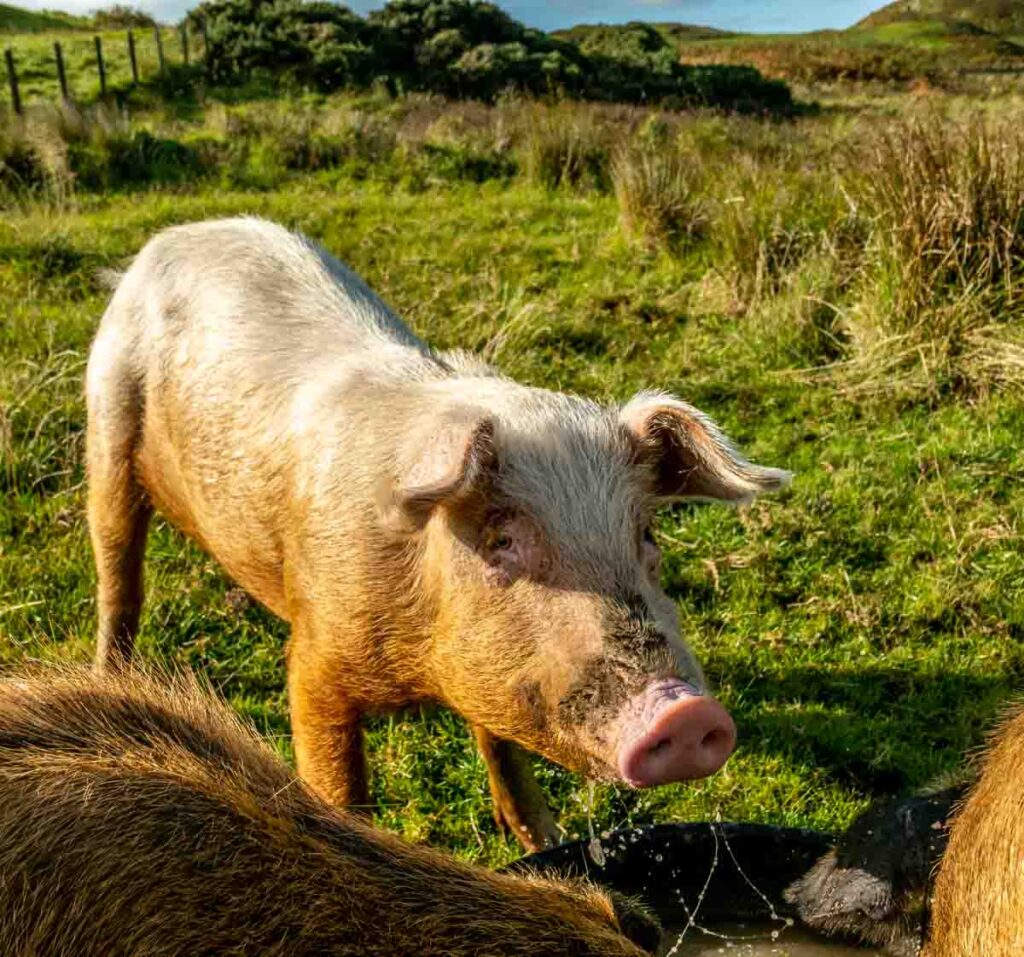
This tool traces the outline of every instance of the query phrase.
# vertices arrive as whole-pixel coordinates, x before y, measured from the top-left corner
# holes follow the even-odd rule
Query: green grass
[[[629,111],[597,110],[574,128],[583,139],[627,131],[667,149],[678,143],[701,169],[703,232],[669,251],[624,240],[616,197],[600,177],[567,181],[529,174],[531,108],[446,106],[433,100],[379,103],[342,100],[210,108],[197,118],[152,114],[144,125],[215,159],[203,174],[158,187],[117,180],[114,189],[19,193],[6,199],[0,231],[0,657],[5,667],[30,658],[87,660],[93,647],[94,580],[84,518],[82,378],[88,345],[106,301],[95,270],[124,263],[163,225],[237,213],[261,214],[306,231],[354,267],[423,335],[438,346],[490,347],[500,368],[526,382],[619,401],[644,386],[672,389],[716,417],[754,458],[798,473],[790,491],[743,511],[692,505],[667,511],[658,522],[666,587],[679,604],[684,630],[740,728],[740,747],[725,770],[709,780],[641,794],[599,786],[592,810],[597,830],[628,823],[722,818],[839,829],[871,798],[913,788],[956,766],[1024,678],[1024,451],[1024,399],[1017,388],[937,386],[859,390],[841,375],[806,371],[845,356],[841,316],[882,292],[871,278],[872,223],[850,178],[869,128],[841,116],[812,117],[785,125],[718,117],[649,117]],[[283,664],[284,625],[239,597],[215,563],[159,521],[149,542],[142,656],[200,669],[290,755]],[[370,724],[372,787],[384,826],[492,864],[519,854],[491,824],[484,769],[460,720],[444,712],[372,720]],[[568,835],[587,831],[588,790],[575,775],[538,762]],[[490,156],[517,157],[519,173],[498,164],[479,178],[466,156]]]

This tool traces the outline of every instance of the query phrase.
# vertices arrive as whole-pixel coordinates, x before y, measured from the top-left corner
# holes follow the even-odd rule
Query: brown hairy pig
[[[979,780],[953,818],[948,844],[935,881],[930,928],[922,957],[1020,957],[1024,952],[1024,709],[1018,708],[996,733],[984,757]]]
[[[64,669],[39,671],[0,680],[0,952],[7,957],[423,957],[640,957],[644,952],[622,934],[615,900],[587,884],[496,874],[404,842],[324,803],[222,703],[183,678],[168,687],[140,674],[105,675]],[[623,909],[638,937],[651,947],[658,939],[657,927],[640,909]]]
[[[433,353],[355,274],[310,241],[265,221],[244,218],[180,226],[160,233],[138,255],[113,295],[92,348],[87,373],[89,520],[98,573],[99,665],[116,665],[130,657],[142,600],[142,563],[148,519],[155,508],[210,552],[242,587],[292,626],[287,656],[290,709],[299,773],[333,804],[357,806],[368,802],[361,722],[363,715],[431,701],[451,707],[470,721],[487,766],[497,819],[532,849],[558,834],[523,748],[590,776],[644,787],[708,775],[720,768],[734,747],[734,722],[707,690],[699,665],[681,638],[676,608],[659,584],[660,555],[648,523],[658,505],[681,498],[741,502],[783,486],[789,473],[750,464],[703,413],[667,393],[641,393],[619,408],[520,384],[462,353]]]

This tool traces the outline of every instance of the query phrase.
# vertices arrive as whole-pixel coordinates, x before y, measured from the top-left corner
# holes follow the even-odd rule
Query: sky
[[[549,30],[581,23],[615,23],[636,20],[680,22],[751,32],[798,32],[828,28],[846,28],[883,4],[886,0],[497,0],[498,4],[513,16],[531,26]],[[198,0],[126,0],[130,5],[139,7],[163,20],[177,20],[187,10],[197,5]],[[52,8],[82,14],[110,3],[103,0],[4,0],[14,5],[33,9]],[[377,0],[350,0],[348,6],[361,14],[382,4]]]

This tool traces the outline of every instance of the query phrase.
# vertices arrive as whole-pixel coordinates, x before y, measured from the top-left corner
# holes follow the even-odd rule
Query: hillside
[[[965,71],[1016,71],[1024,67],[1024,45],[1016,34],[998,35],[968,21],[928,19],[922,15],[912,19],[881,18],[873,22],[863,21],[852,29],[781,35],[734,34],[711,38],[675,40],[681,61],[689,64],[726,65],[751,64],[770,77],[809,84],[854,81],[904,82],[923,78],[941,84]]]
[[[940,20],[969,23],[995,34],[1010,36],[1024,35],[1024,0],[896,0],[871,14],[853,28],[878,27],[890,24],[921,20]]]
[[[553,31],[551,35],[560,39],[582,44],[595,37],[605,37],[623,32],[629,32],[638,28],[654,30],[668,41],[676,43],[691,41],[720,39],[737,35],[731,32],[706,26],[676,23],[644,23],[635,21],[620,25],[592,24],[580,24],[569,28]]]
[[[34,33],[55,30],[63,30],[79,28],[88,26],[88,20],[57,11],[33,11],[0,3],[0,33]]]

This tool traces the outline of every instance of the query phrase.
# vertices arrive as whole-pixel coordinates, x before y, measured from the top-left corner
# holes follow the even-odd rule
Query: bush
[[[156,22],[154,18],[140,9],[121,4],[117,4],[97,10],[93,15],[93,26],[99,30],[118,30],[151,28],[155,26]]]
[[[208,69],[214,82],[228,83],[247,79],[262,71],[292,76],[301,83],[325,89],[367,85],[375,73],[370,29],[364,20],[343,6],[321,0],[208,0],[188,15],[196,28],[205,20],[209,40]]]
[[[196,24],[205,19],[210,39],[208,66],[215,82],[241,82],[262,72],[294,78],[300,84],[326,91],[343,87],[364,88],[382,80],[391,91],[423,91],[493,102],[505,91],[635,103],[664,101],[678,107],[707,106],[758,112],[786,112],[793,106],[785,84],[765,79],[752,67],[682,67],[672,45],[651,28],[635,45],[606,49],[594,43],[588,49],[524,26],[491,3],[468,0],[391,0],[364,20],[342,6],[320,0],[206,0],[189,15]]]
[[[724,108],[741,112],[785,113],[793,108],[791,95],[785,84],[777,80],[767,80],[756,68],[746,65],[687,66],[680,63],[678,49],[657,28],[645,23],[632,23],[619,27],[589,27],[580,29],[580,50],[587,57],[590,68],[583,81],[586,98],[599,100],[659,103],[679,108],[701,107]]]

